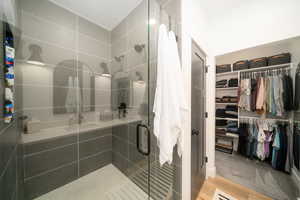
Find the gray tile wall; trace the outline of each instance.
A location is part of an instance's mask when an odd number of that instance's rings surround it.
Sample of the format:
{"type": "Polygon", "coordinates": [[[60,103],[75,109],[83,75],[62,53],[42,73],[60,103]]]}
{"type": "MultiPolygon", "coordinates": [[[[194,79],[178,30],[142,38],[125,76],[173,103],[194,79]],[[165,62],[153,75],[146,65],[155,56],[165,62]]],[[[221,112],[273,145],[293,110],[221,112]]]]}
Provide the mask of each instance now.
{"type": "MultiPolygon", "coordinates": [[[[3,111],[1,107],[0,112],[0,199],[14,200],[17,199],[22,200],[22,162],[20,162],[22,157],[22,145],[20,145],[20,131],[18,128],[18,122],[17,117],[15,119],[12,123],[8,124],[4,123],[3,115],[3,111]]],[[[4,32],[3,27],[3,22],[8,22],[13,33],[14,36],[15,48],[18,44],[19,37],[18,24],[18,16],[16,11],[17,9],[18,3],[16,2],[15,7],[11,11],[16,13],[9,13],[15,15],[17,20],[13,21],[11,17],[8,18],[4,16],[2,10],[0,10],[1,14],[0,19],[0,80],[0,105],[4,105],[4,88],[5,86],[3,73],[4,75],[3,44],[3,36],[4,32]]],[[[18,115],[18,110],[15,106],[16,116],[18,115]]]]}
{"type": "Polygon", "coordinates": [[[55,189],[81,177],[106,165],[112,163],[112,137],[111,128],[106,128],[108,129],[95,130],[67,136],[26,144],[24,144],[24,153],[25,199],[32,199],[55,189]]]}
{"type": "MultiPolygon", "coordinates": [[[[0,135],[0,158],[1,156],[0,163],[0,199],[13,199],[13,197],[17,195],[17,187],[18,181],[17,174],[18,145],[19,139],[19,132],[16,125],[16,121],[8,125],[4,125],[2,124],[0,135]]],[[[3,118],[1,121],[2,121],[3,124],[3,118]]]]}
{"type": "MultiPolygon", "coordinates": [[[[85,121],[99,119],[100,112],[110,109],[110,92],[111,94],[110,80],[100,76],[102,71],[100,64],[103,62],[110,66],[110,51],[111,47],[110,32],[101,27],[82,18],[67,10],[62,8],[47,0],[25,0],[20,2],[21,26],[22,34],[20,48],[18,48],[17,55],[18,64],[16,66],[19,78],[16,82],[17,92],[23,99],[20,106],[23,110],[24,114],[33,120],[39,121],[39,125],[43,127],[67,125],[69,119],[72,114],[67,114],[65,105],[66,97],[69,91],[68,78],[78,76],[80,81],[80,91],[82,95],[82,99],[83,111],[93,111],[84,113],[85,121]],[[41,48],[41,56],[44,62],[45,66],[37,66],[29,64],[26,62],[33,52],[29,49],[32,44],[37,45],[41,48]],[[97,78],[95,88],[91,83],[95,75],[97,78]]],[[[75,94],[73,98],[79,98],[75,94]]]]}
{"type": "Polygon", "coordinates": [[[136,123],[131,123],[119,126],[113,127],[112,130],[112,163],[121,171],[126,175],[129,177],[134,173],[137,168],[143,169],[142,168],[146,169],[147,167],[147,157],[144,156],[138,152],[136,145],[136,128],[137,124],[142,122],[134,122],[136,123]]]}
{"type": "MultiPolygon", "coordinates": [[[[129,94],[130,102],[126,102],[130,108],[130,112],[134,115],[141,114],[145,116],[148,114],[141,110],[143,104],[147,104],[147,86],[146,84],[148,80],[148,67],[147,63],[148,57],[148,32],[147,25],[148,1],[144,0],[125,18],[111,31],[111,56],[112,60],[111,64],[111,68],[112,74],[117,78],[112,79],[112,83],[117,83],[118,77],[126,78],[131,81],[132,86],[123,88],[123,90],[126,88],[129,94]],[[143,84],[136,84],[138,77],[135,73],[139,73],[145,83],[143,89],[141,89],[143,84]],[[144,93],[144,95],[135,100],[134,98],[138,93],[139,91],[144,93]],[[134,47],[138,45],[143,47],[140,52],[137,52],[134,47]],[[113,58],[123,56],[121,62],[118,62],[113,58]]],[[[112,93],[113,103],[113,107],[117,108],[114,98],[119,95],[117,94],[123,93],[121,89],[112,85],[113,95],[112,93]]]]}
{"type": "MultiPolygon", "coordinates": [[[[18,102],[18,107],[23,114],[29,117],[29,120],[38,122],[37,126],[41,129],[60,127],[68,125],[70,118],[78,113],[66,113],[65,98],[69,89],[68,82],[68,77],[78,75],[81,82],[83,112],[84,122],[99,122],[99,113],[110,109],[110,98],[111,88],[109,79],[104,79],[100,77],[102,70],[100,65],[103,61],[109,65],[111,43],[110,32],[99,26],[86,20],[63,8],[47,0],[21,0],[20,4],[21,26],[21,41],[17,53],[16,76],[17,74],[16,86],[18,99],[23,100],[18,102]],[[31,55],[30,44],[38,45],[41,49],[41,56],[45,66],[30,65],[26,61],[31,55]],[[98,75],[99,79],[95,80],[94,87],[91,83],[92,77],[98,75]]],[[[24,199],[28,200],[39,196],[79,178],[112,162],[112,127],[103,130],[87,131],[79,129],[76,134],[24,144],[22,163],[24,168],[24,199]]],[[[38,129],[34,134],[40,134],[38,129]]]]}
{"type": "MultiPolygon", "coordinates": [[[[123,20],[115,29],[110,32],[46,0],[22,0],[20,12],[22,16],[22,33],[21,42],[17,52],[18,63],[16,67],[17,78],[16,83],[17,95],[20,100],[17,105],[21,112],[33,119],[40,121],[42,126],[49,127],[55,127],[66,125],[71,114],[54,114],[56,109],[59,113],[64,108],[55,106],[53,96],[53,88],[59,88],[61,96],[66,96],[67,91],[64,87],[64,83],[54,81],[55,69],[59,66],[63,73],[69,76],[79,72],[83,74],[90,70],[84,67],[88,66],[97,73],[101,73],[99,66],[101,62],[108,62],[112,73],[116,73],[121,68],[127,74],[129,79],[133,81],[137,80],[136,72],[140,73],[146,83],[148,76],[148,52],[147,16],[147,1],[144,1],[123,20]],[[29,66],[26,62],[31,53],[28,47],[32,44],[36,44],[42,48],[42,56],[45,67],[29,66]],[[114,56],[124,55],[125,59],[122,66],[114,60],[114,56]],[[146,44],[142,52],[135,51],[134,46],[146,44]],[[80,63],[84,63],[83,67],[79,69],[80,63]]],[[[100,130],[82,133],[79,129],[78,134],[31,143],[24,145],[24,167],[24,199],[31,199],[52,190],[106,165],[112,163],[129,177],[138,169],[143,169],[147,159],[136,151],[136,123],[100,130]]],[[[110,95],[111,91],[110,83],[105,83],[95,89],[96,99],[101,99],[92,106],[88,98],[82,102],[85,107],[95,107],[95,111],[83,113],[86,120],[97,120],[100,112],[110,109],[110,95]]],[[[151,60],[150,71],[150,87],[154,89],[154,84],[156,68],[156,45],[157,27],[151,29],[150,44],[150,56],[151,60]]],[[[142,108],[143,104],[147,105],[148,97],[146,92],[143,99],[137,103],[132,105],[133,118],[139,113],[143,119],[147,119],[147,114],[142,108]]],[[[177,164],[178,169],[174,178],[174,196],[180,196],[179,186],[180,182],[181,164],[177,164]]],[[[19,160],[15,153],[5,162],[13,167],[19,160]],[[15,159],[16,162],[8,162],[15,159]]],[[[157,159],[158,152],[155,139],[152,143],[154,152],[151,156],[151,162],[157,159]]],[[[10,176],[12,172],[8,171],[2,176],[0,180],[7,180],[6,176],[10,176]]],[[[15,196],[11,189],[6,189],[5,195],[15,196]]],[[[10,145],[4,145],[7,151],[12,151],[10,145]]],[[[85,85],[86,90],[92,90],[91,85],[85,85]]],[[[14,188],[16,184],[9,184],[9,188],[14,188]]],[[[22,153],[22,148],[18,151],[13,151],[22,153]]]]}

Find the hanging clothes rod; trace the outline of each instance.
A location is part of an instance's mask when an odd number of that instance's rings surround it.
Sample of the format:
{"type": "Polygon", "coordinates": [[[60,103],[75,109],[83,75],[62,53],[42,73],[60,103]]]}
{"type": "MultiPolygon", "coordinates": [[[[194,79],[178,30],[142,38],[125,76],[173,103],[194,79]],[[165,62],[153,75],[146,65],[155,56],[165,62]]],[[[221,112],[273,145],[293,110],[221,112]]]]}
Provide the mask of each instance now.
{"type": "Polygon", "coordinates": [[[249,116],[239,116],[239,119],[243,119],[240,121],[246,120],[244,119],[248,120],[246,119],[253,120],[259,120],[274,121],[279,121],[286,122],[290,122],[293,120],[289,119],[273,118],[264,118],[249,116]]]}
{"type": "Polygon", "coordinates": [[[289,63],[285,64],[275,65],[262,67],[250,69],[240,70],[239,72],[243,73],[244,72],[252,72],[265,71],[278,69],[285,68],[291,68],[293,67],[293,63],[289,63]]]}

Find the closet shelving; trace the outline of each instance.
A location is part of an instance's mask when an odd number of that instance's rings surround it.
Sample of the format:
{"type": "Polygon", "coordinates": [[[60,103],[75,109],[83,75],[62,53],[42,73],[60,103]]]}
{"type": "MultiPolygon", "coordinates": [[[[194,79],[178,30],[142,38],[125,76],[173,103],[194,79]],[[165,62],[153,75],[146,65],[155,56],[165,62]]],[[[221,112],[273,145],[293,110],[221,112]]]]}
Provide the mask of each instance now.
{"type": "Polygon", "coordinates": [[[292,119],[275,118],[269,118],[271,117],[264,118],[260,117],[246,116],[239,116],[239,119],[259,119],[264,120],[268,120],[272,121],[271,120],[275,121],[290,122],[291,124],[292,120],[292,119]]]}
{"type": "Polygon", "coordinates": [[[250,72],[271,70],[281,68],[290,68],[288,67],[292,68],[293,64],[294,63],[285,63],[287,64],[283,64],[277,65],[267,66],[256,68],[240,70],[227,72],[215,74],[219,77],[220,76],[228,75],[237,74],[238,74],[242,72],[250,72]]]}
{"type": "Polygon", "coordinates": [[[238,121],[238,118],[228,118],[216,117],[216,119],[221,120],[227,120],[234,121],[238,121]]]}
{"type": "MultiPolygon", "coordinates": [[[[261,72],[274,70],[279,69],[293,68],[293,63],[287,63],[285,64],[275,65],[256,68],[248,69],[233,71],[231,66],[232,71],[228,72],[220,73],[216,74],[217,79],[219,79],[223,77],[229,77],[233,78],[233,77],[238,79],[239,84],[240,80],[241,73],[248,72],[255,72],[259,73],[261,72]]],[[[241,118],[241,120],[248,119],[259,119],[274,120],[288,122],[292,123],[291,119],[280,118],[272,117],[274,118],[267,117],[263,118],[258,116],[257,117],[244,115],[242,117],[240,114],[240,109],[238,109],[238,117],[236,118],[224,118],[216,117],[216,120],[226,120],[237,121],[239,125],[240,121],[241,118]]],[[[238,92],[238,87],[227,87],[225,88],[216,88],[216,92],[217,92],[221,91],[226,93],[228,91],[232,93],[234,91],[238,92]]],[[[230,105],[236,105],[239,103],[220,103],[216,102],[216,107],[230,105]]],[[[216,149],[225,148],[224,145],[218,145],[217,142],[218,138],[222,138],[222,136],[216,134],[216,149]]],[[[232,153],[232,151],[233,147],[227,147],[225,151],[232,153]]],[[[238,138],[231,136],[225,136],[228,138],[232,137],[232,141],[238,138]]]]}
{"type": "Polygon", "coordinates": [[[237,105],[237,103],[215,103],[218,105],[237,105]]]}
{"type": "Polygon", "coordinates": [[[235,90],[239,88],[237,87],[228,87],[224,88],[216,88],[216,90],[235,90]]]}

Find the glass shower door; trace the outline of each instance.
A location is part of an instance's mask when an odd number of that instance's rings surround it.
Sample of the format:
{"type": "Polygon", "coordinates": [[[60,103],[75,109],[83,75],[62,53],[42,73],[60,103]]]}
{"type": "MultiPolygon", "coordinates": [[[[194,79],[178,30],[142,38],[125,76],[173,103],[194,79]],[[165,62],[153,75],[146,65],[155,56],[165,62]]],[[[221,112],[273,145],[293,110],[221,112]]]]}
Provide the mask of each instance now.
{"type": "Polygon", "coordinates": [[[24,176],[23,180],[24,199],[51,199],[62,200],[85,199],[94,200],[123,199],[138,200],[149,199],[149,156],[150,152],[149,115],[149,48],[149,0],[124,1],[112,0],[108,2],[100,1],[87,3],[82,1],[37,0],[17,1],[20,21],[20,42],[17,48],[16,76],[17,96],[20,107],[19,111],[26,115],[27,119],[22,126],[26,133],[22,134],[24,149],[23,159],[24,163],[24,176]]]}

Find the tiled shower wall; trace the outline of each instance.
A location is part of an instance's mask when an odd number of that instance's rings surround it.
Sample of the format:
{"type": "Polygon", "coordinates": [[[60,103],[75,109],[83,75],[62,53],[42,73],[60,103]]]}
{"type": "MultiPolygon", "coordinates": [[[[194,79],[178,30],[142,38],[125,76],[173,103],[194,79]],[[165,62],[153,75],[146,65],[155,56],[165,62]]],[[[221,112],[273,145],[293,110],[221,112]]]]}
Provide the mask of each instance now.
{"type": "Polygon", "coordinates": [[[33,133],[23,136],[24,141],[29,141],[24,143],[24,153],[25,199],[30,199],[39,196],[78,178],[103,166],[112,163],[128,176],[130,171],[135,171],[135,162],[142,161],[146,158],[142,156],[136,150],[135,138],[136,123],[129,124],[88,132],[78,129],[76,134],[54,138],[44,139],[39,139],[44,130],[57,128],[68,125],[70,118],[79,113],[65,113],[65,106],[58,106],[57,103],[63,102],[69,88],[63,75],[72,76],[82,73],[83,85],[82,90],[83,96],[87,97],[92,89],[95,93],[95,105],[91,104],[91,98],[83,98],[83,104],[82,113],[84,122],[98,122],[100,113],[111,110],[111,93],[120,92],[111,88],[110,78],[100,77],[94,90],[89,83],[91,71],[101,74],[100,64],[106,62],[114,75],[121,68],[133,84],[133,90],[138,91],[138,95],[132,97],[133,102],[130,106],[128,118],[135,118],[138,114],[147,119],[147,114],[141,105],[147,103],[147,95],[145,91],[148,71],[146,50],[147,38],[147,5],[145,1],[130,13],[126,20],[126,26],[122,23],[110,32],[46,0],[22,0],[20,9],[22,38],[17,54],[18,63],[16,67],[17,79],[17,95],[22,101],[17,105],[22,109],[23,115],[27,116],[31,122],[35,122],[33,133]],[[32,53],[31,44],[37,45],[41,50],[41,56],[46,66],[31,65],[26,62],[32,53]],[[141,53],[134,50],[134,44],[146,45],[141,53]],[[139,71],[145,81],[137,83],[136,71],[139,71]],[[125,54],[124,62],[118,62],[113,58],[125,54]],[[60,99],[55,98],[55,91],[59,93],[60,99]]]}
{"type": "MultiPolygon", "coordinates": [[[[139,94],[133,98],[128,117],[136,117],[138,113],[142,120],[147,123],[147,111],[148,99],[147,92],[140,92],[150,86],[150,111],[154,95],[153,91],[156,74],[156,55],[158,23],[150,29],[150,44],[148,49],[147,16],[147,1],[143,1],[138,7],[111,32],[104,29],[46,0],[22,0],[19,12],[21,16],[21,41],[18,47],[16,71],[17,107],[19,112],[35,122],[38,127],[32,135],[37,138],[24,145],[24,157],[18,156],[16,147],[20,134],[17,130],[17,124],[12,124],[8,127],[4,127],[0,135],[0,145],[4,163],[0,163],[0,170],[2,174],[0,178],[1,189],[5,189],[0,195],[5,195],[3,199],[10,199],[17,196],[17,182],[16,171],[17,161],[24,161],[25,199],[31,199],[61,186],[103,166],[112,163],[128,176],[143,164],[146,159],[136,151],[136,123],[88,132],[77,130],[77,134],[44,140],[38,140],[39,132],[45,128],[54,128],[67,125],[74,113],[64,114],[64,107],[55,105],[55,101],[61,102],[63,100],[55,98],[54,91],[59,91],[60,96],[66,96],[69,86],[54,77],[58,74],[64,74],[70,76],[81,74],[83,81],[82,94],[88,94],[92,88],[89,84],[90,72],[101,73],[100,63],[107,62],[112,74],[124,75],[134,82],[133,89],[139,94]],[[38,66],[25,63],[32,53],[30,46],[33,44],[39,46],[45,66],[38,66]],[[144,49],[139,52],[134,49],[135,45],[145,45],[144,49]],[[124,54],[124,59],[121,63],[113,59],[124,54]],[[148,50],[150,54],[150,68],[148,72],[148,50]],[[151,83],[147,85],[148,75],[151,83]],[[143,81],[139,80],[141,75],[143,81]]],[[[90,122],[99,120],[100,113],[109,110],[111,106],[111,94],[119,91],[110,88],[110,81],[101,77],[99,87],[95,87],[95,106],[89,97],[83,99],[83,112],[83,121],[90,122]]],[[[180,199],[181,175],[181,160],[174,154],[173,199],[180,199]]],[[[161,20],[158,2],[150,0],[151,16],[156,17],[157,21],[161,20]]],[[[152,145],[154,150],[151,156],[151,162],[158,160],[158,152],[155,139],[152,134],[152,145]]],[[[173,15],[178,15],[177,11],[171,11],[173,15]]],[[[22,147],[18,152],[22,153],[22,147]]],[[[152,170],[155,176],[156,171],[152,170]]]]}
{"type": "Polygon", "coordinates": [[[110,70],[111,35],[109,31],[47,0],[21,0],[19,12],[21,16],[21,42],[17,51],[16,80],[17,98],[20,100],[17,105],[25,116],[32,122],[30,130],[31,134],[23,135],[24,147],[24,199],[32,199],[79,178],[112,162],[112,127],[87,132],[76,127],[76,123],[70,124],[70,118],[79,117],[79,110],[81,111],[83,123],[88,122],[98,122],[100,118],[100,113],[110,110],[111,104],[110,96],[111,92],[110,78],[100,76],[102,72],[101,63],[106,63],[110,70]],[[74,113],[66,112],[65,99],[70,88],[68,84],[68,77],[79,77],[80,84],[72,98],[77,99],[82,98],[82,107],[77,107],[74,113]],[[58,131],[64,131],[55,129],[64,126],[73,129],[73,134],[45,139],[41,137],[45,130],[52,130],[53,134],[58,131]],[[27,63],[28,58],[32,55],[32,45],[37,46],[45,66],[40,66],[27,63]],[[92,87],[91,80],[94,80],[95,87],[92,87]]]}
{"type": "MultiPolygon", "coordinates": [[[[109,69],[110,56],[110,32],[101,27],[86,20],[46,0],[22,0],[20,8],[21,20],[22,42],[17,55],[19,77],[17,80],[17,89],[22,92],[23,101],[21,106],[24,112],[31,120],[36,121],[43,127],[54,127],[68,124],[68,119],[74,114],[64,114],[65,105],[63,103],[70,87],[68,84],[68,76],[76,76],[77,74],[82,76],[82,83],[80,92],[83,96],[90,97],[89,93],[93,90],[90,84],[89,80],[93,74],[101,75],[102,70],[99,64],[106,63],[109,69]],[[38,66],[26,63],[32,52],[31,45],[39,46],[41,50],[40,54],[46,66],[38,66]]],[[[96,105],[93,105],[90,98],[83,98],[83,111],[93,111],[85,113],[85,120],[94,120],[100,114],[98,113],[110,108],[110,95],[111,91],[109,78],[99,77],[98,84],[94,89],[96,105]]],[[[74,98],[79,98],[75,95],[74,98]]]]}
{"type": "MultiPolygon", "coordinates": [[[[147,94],[148,66],[147,62],[148,58],[147,52],[148,40],[147,26],[148,12],[148,1],[144,0],[125,18],[111,31],[111,48],[112,64],[111,69],[113,74],[116,78],[111,81],[116,82],[119,77],[126,78],[132,81],[132,88],[124,88],[124,90],[129,89],[129,93],[136,94],[130,97],[129,119],[138,115],[147,124],[147,110],[143,109],[148,103],[147,94]],[[143,46],[140,52],[135,50],[135,45],[143,46]],[[137,73],[141,74],[142,80],[143,81],[137,82],[138,78],[137,73]],[[118,62],[113,58],[119,57],[123,58],[118,62]]],[[[144,171],[147,166],[147,159],[139,153],[136,148],[136,127],[137,123],[132,123],[113,128],[113,164],[119,168],[124,173],[129,176],[130,176],[132,172],[136,171],[135,168],[138,162],[144,162],[144,171]]],[[[122,89],[118,89],[112,88],[112,95],[120,93],[122,89]]]]}

